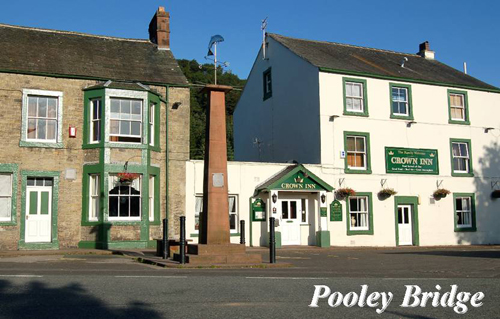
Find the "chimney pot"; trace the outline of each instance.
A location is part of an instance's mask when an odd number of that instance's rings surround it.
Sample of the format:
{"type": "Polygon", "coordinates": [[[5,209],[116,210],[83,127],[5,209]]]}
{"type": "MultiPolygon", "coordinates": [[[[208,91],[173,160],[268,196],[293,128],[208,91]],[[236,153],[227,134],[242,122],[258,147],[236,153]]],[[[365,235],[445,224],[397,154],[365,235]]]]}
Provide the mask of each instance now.
{"type": "Polygon", "coordinates": [[[169,17],[169,13],[165,11],[165,8],[160,6],[151,21],[149,25],[149,38],[151,42],[157,44],[159,50],[170,50],[170,38],[169,17]]]}
{"type": "Polygon", "coordinates": [[[430,50],[430,45],[428,41],[425,41],[419,45],[419,51],[417,54],[425,58],[430,60],[434,60],[435,52],[430,50]]]}

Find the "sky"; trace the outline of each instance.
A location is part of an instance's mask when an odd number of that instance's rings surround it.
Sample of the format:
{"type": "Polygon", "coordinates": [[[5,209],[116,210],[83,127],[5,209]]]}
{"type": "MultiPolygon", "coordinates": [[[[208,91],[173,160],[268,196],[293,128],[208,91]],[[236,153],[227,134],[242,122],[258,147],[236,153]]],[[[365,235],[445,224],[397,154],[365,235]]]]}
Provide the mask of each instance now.
{"type": "Polygon", "coordinates": [[[459,70],[463,70],[463,62],[467,62],[468,74],[500,88],[500,24],[498,20],[500,1],[495,0],[469,1],[460,0],[450,1],[445,0],[397,1],[390,0],[364,1],[311,0],[307,1],[289,0],[285,1],[203,0],[141,0],[44,0],[0,0],[0,23],[129,38],[148,38],[148,25],[158,6],[164,6],[170,14],[171,48],[177,59],[194,59],[201,63],[209,62],[205,58],[210,37],[216,34],[222,35],[225,41],[218,46],[218,59],[231,63],[227,69],[244,79],[248,76],[262,41],[261,21],[268,17],[267,31],[293,37],[342,43],[416,54],[420,42],[429,41],[432,50],[436,52],[436,59],[459,70]]]}

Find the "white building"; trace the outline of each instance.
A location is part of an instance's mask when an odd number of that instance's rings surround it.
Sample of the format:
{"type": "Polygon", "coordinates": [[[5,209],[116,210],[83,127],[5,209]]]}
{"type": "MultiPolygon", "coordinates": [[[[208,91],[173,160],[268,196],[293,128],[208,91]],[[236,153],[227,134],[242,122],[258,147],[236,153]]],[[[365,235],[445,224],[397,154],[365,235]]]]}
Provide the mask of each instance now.
{"type": "MultiPolygon", "coordinates": [[[[500,187],[500,124],[500,90],[435,60],[427,42],[421,44],[418,55],[334,43],[304,40],[268,34],[265,55],[260,50],[234,115],[235,158],[238,162],[229,163],[229,189],[234,203],[232,220],[246,220],[247,245],[267,245],[268,217],[275,217],[279,222],[277,229],[282,245],[367,246],[484,244],[500,243],[500,202],[492,197],[500,187]],[[265,215],[253,211],[257,199],[262,199],[265,215]],[[439,189],[449,190],[450,194],[441,198],[432,195],[439,189]],[[392,189],[398,193],[388,197],[378,193],[383,189],[392,189]],[[338,196],[350,188],[356,192],[355,196],[338,196]],[[306,166],[285,164],[293,160],[306,166]]],[[[190,162],[187,167],[187,204],[188,227],[194,228],[197,195],[201,195],[203,162],[190,162]]],[[[235,221],[234,234],[240,232],[235,221]]]]}

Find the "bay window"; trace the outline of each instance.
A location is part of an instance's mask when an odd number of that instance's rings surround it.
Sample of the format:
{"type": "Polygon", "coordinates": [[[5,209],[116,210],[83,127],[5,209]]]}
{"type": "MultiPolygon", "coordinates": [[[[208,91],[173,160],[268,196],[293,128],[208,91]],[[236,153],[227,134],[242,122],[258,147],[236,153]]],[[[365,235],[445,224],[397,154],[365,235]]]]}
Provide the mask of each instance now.
{"type": "Polygon", "coordinates": [[[110,109],[110,130],[109,134],[111,143],[112,142],[141,143],[142,139],[142,100],[117,98],[111,98],[110,101],[111,104],[110,109]]]}

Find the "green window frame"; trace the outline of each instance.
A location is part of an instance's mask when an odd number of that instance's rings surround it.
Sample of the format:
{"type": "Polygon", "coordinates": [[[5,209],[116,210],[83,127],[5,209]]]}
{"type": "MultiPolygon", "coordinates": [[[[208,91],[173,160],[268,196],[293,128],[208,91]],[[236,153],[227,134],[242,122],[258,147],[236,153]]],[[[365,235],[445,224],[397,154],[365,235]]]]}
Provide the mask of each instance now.
{"type": "Polygon", "coordinates": [[[402,84],[398,83],[389,83],[389,89],[390,111],[390,118],[395,119],[412,120],[414,119],[413,115],[413,111],[412,94],[411,85],[402,84]],[[394,101],[393,89],[402,89],[406,90],[407,106],[407,115],[400,114],[398,113],[394,113],[394,102],[400,103],[404,101],[394,101]]]}
{"type": "Polygon", "coordinates": [[[160,193],[160,167],[149,167],[148,172],[148,185],[147,189],[148,193],[147,192],[148,204],[148,217],[150,225],[161,225],[160,214],[160,198],[161,200],[160,193]],[[150,187],[149,178],[154,176],[154,183],[153,198],[154,208],[153,215],[154,219],[149,219],[150,205],[150,197],[149,195],[151,191],[150,187]]]}
{"type": "MultiPolygon", "coordinates": [[[[355,235],[374,235],[373,219],[373,215],[372,192],[356,192],[356,196],[350,196],[346,198],[346,214],[347,234],[348,236],[355,235]],[[366,198],[367,203],[365,204],[369,207],[365,207],[365,209],[368,208],[367,217],[367,229],[352,229],[351,223],[355,221],[351,221],[351,210],[352,206],[351,203],[351,199],[359,199],[362,198],[366,198]]],[[[357,212],[363,212],[362,208],[355,211],[357,212]]],[[[354,213],[359,214],[361,213],[354,213]]]]}
{"type": "MultiPolygon", "coordinates": [[[[5,219],[6,220],[0,220],[0,226],[13,226],[17,224],[17,201],[18,179],[18,164],[0,164],[0,174],[11,175],[11,179],[10,210],[10,216],[9,220],[5,219]]],[[[9,198],[6,195],[4,198],[9,198]]]]}
{"type": "Polygon", "coordinates": [[[449,123],[452,124],[470,125],[469,115],[469,111],[468,96],[466,91],[453,90],[449,89],[447,91],[448,107],[449,119],[449,123]],[[464,111],[463,109],[464,115],[463,120],[455,119],[452,118],[452,95],[462,95],[463,97],[463,104],[464,111]]]}
{"type": "Polygon", "coordinates": [[[372,174],[371,166],[370,143],[370,133],[363,132],[359,132],[345,131],[344,134],[344,141],[345,159],[344,163],[345,165],[344,172],[350,174],[372,174]],[[364,138],[365,144],[365,167],[361,169],[351,168],[348,165],[348,158],[349,158],[347,146],[348,146],[348,137],[364,138]]]}
{"type": "Polygon", "coordinates": [[[104,195],[103,191],[104,187],[104,183],[103,172],[104,168],[100,165],[85,165],[83,168],[82,195],[82,226],[93,226],[102,223],[103,219],[104,201],[104,195]],[[99,210],[95,220],[90,217],[91,193],[91,186],[90,184],[92,175],[98,176],[99,181],[99,210]]]}
{"type": "Polygon", "coordinates": [[[471,139],[456,139],[452,138],[450,141],[450,148],[451,170],[451,175],[455,177],[474,177],[473,168],[471,146],[471,139]],[[456,171],[454,165],[455,159],[466,159],[467,171],[456,171]],[[459,149],[460,154],[454,154],[453,145],[456,144],[467,144],[467,154],[463,154],[461,147],[459,149]]]}
{"type": "Polygon", "coordinates": [[[268,69],[263,72],[263,100],[267,100],[268,98],[272,97],[272,71],[270,66],[268,69]]]}
{"type": "Polygon", "coordinates": [[[158,95],[148,92],[148,112],[147,117],[148,117],[147,121],[148,127],[148,142],[149,148],[154,151],[161,152],[160,143],[160,117],[161,101],[158,95]],[[150,128],[151,123],[150,114],[150,110],[151,104],[154,104],[153,123],[153,129],[150,128]]]}
{"type": "Polygon", "coordinates": [[[369,116],[368,111],[368,106],[367,85],[367,81],[363,79],[356,78],[352,78],[344,77],[343,80],[343,92],[344,110],[343,114],[346,115],[358,116],[367,117],[369,116]],[[364,109],[360,112],[349,110],[347,108],[348,98],[353,99],[359,99],[359,97],[349,96],[347,90],[347,83],[361,84],[362,86],[361,94],[363,94],[361,104],[364,109]]]}
{"type": "Polygon", "coordinates": [[[93,90],[88,90],[84,91],[84,106],[83,108],[84,112],[83,139],[83,143],[82,148],[96,148],[103,147],[104,143],[105,125],[106,120],[105,117],[105,110],[106,106],[105,101],[105,89],[95,89],[93,90]],[[99,141],[92,141],[92,127],[93,115],[92,102],[95,100],[100,100],[100,108],[101,114],[99,114],[100,122],[100,137],[99,141]]]}
{"type": "Polygon", "coordinates": [[[475,193],[453,193],[454,217],[454,232],[474,232],[477,230],[476,225],[475,193]],[[467,209],[462,201],[461,206],[459,208],[458,201],[468,200],[469,200],[469,208],[467,209]],[[461,226],[458,224],[460,220],[462,221],[466,220],[470,221],[465,226],[461,226]]]}

